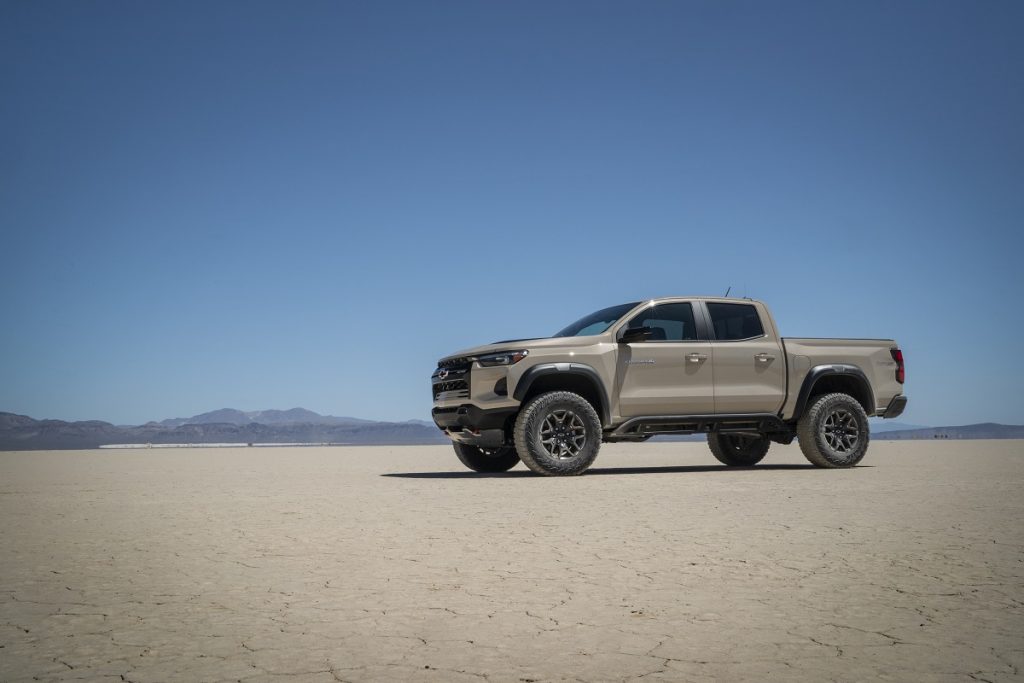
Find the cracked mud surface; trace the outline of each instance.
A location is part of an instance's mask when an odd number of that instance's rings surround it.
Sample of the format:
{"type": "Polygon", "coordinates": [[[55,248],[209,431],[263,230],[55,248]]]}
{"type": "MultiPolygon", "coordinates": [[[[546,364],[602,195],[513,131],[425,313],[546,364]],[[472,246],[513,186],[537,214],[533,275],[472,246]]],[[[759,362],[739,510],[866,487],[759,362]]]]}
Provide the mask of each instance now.
{"type": "Polygon", "coordinates": [[[605,445],[592,473],[575,479],[528,476],[521,466],[505,477],[466,473],[448,447],[308,448],[0,453],[0,680],[219,681],[546,681],[550,680],[1019,681],[1024,670],[1024,441],[965,442],[874,442],[861,469],[828,472],[807,467],[796,446],[773,446],[763,465],[746,471],[720,468],[702,443],[605,445]]]}

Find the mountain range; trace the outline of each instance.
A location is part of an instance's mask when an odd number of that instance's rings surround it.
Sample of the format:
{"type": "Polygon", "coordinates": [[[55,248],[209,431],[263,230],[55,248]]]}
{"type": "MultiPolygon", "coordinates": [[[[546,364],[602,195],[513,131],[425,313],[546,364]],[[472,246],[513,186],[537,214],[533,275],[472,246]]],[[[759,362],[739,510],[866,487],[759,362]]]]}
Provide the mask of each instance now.
{"type": "Polygon", "coordinates": [[[412,444],[445,444],[449,440],[431,423],[418,420],[392,422],[323,415],[301,408],[247,412],[231,409],[223,409],[186,418],[176,418],[134,426],[120,426],[101,421],[86,421],[38,420],[27,416],[0,412],[0,450],[88,449],[105,445],[128,444],[277,443],[340,443],[357,445],[412,444]]]}
{"type": "Polygon", "coordinates": [[[980,423],[971,425],[902,429],[872,433],[872,437],[879,440],[934,439],[1024,439],[1024,425],[1006,425],[995,423],[980,423]]]}
{"type": "MultiPolygon", "coordinates": [[[[128,444],[275,443],[337,443],[357,445],[392,444],[443,444],[449,441],[432,423],[419,420],[392,422],[324,415],[302,408],[286,410],[243,411],[234,409],[221,409],[185,418],[172,418],[136,426],[120,426],[101,421],[38,420],[22,415],[0,412],[0,450],[88,449],[105,445],[128,444]]],[[[881,440],[925,439],[1024,439],[1024,425],[1006,425],[991,423],[942,427],[926,427],[901,423],[874,421],[871,428],[873,438],[881,440]]],[[[702,441],[705,437],[701,435],[661,437],[661,439],[702,441]]]]}
{"type": "Polygon", "coordinates": [[[294,408],[287,410],[266,410],[246,412],[234,409],[227,408],[204,413],[188,418],[173,418],[160,421],[161,426],[174,428],[187,424],[213,424],[218,423],[240,425],[254,424],[273,425],[315,424],[322,425],[342,425],[349,426],[374,424],[375,421],[357,418],[324,415],[302,408],[294,408]]]}

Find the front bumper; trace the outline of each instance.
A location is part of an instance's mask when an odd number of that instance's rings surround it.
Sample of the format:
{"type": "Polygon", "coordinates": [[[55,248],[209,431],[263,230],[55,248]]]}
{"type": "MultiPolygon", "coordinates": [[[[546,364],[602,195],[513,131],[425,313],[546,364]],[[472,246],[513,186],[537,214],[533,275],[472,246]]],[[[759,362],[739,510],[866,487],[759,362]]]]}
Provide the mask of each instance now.
{"type": "Polygon", "coordinates": [[[904,412],[908,400],[906,396],[898,395],[893,397],[881,416],[886,419],[898,417],[904,412]]]}
{"type": "Polygon", "coordinates": [[[506,421],[516,413],[516,408],[499,408],[486,410],[470,404],[453,407],[433,408],[432,417],[436,425],[454,441],[484,448],[497,448],[506,444],[506,421]]]}

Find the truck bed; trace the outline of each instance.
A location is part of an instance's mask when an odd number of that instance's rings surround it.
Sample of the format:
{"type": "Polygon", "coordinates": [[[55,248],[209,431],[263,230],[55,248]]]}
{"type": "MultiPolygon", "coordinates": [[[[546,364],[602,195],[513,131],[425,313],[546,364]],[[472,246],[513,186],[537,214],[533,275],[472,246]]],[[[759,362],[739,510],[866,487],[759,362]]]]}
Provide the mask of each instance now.
{"type": "MultiPolygon", "coordinates": [[[[884,410],[894,396],[902,392],[902,386],[894,379],[897,365],[890,352],[898,345],[891,339],[819,338],[797,337],[781,337],[782,345],[787,357],[788,387],[800,387],[810,368],[828,364],[855,365],[863,371],[874,390],[875,410],[884,410]]],[[[797,397],[795,391],[789,391],[782,411],[785,416],[793,413],[797,397]]]]}

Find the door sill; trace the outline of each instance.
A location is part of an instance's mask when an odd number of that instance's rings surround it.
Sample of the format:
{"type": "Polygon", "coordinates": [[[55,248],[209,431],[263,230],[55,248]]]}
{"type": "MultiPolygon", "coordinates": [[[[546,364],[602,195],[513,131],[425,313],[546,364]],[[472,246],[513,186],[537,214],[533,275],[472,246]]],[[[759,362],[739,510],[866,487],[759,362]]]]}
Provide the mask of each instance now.
{"type": "Polygon", "coordinates": [[[663,415],[641,416],[630,418],[606,435],[606,440],[636,440],[659,434],[689,434],[715,432],[754,432],[761,433],[790,431],[789,427],[774,413],[754,413],[752,414],[725,414],[681,415],[667,416],[663,415]]]}

